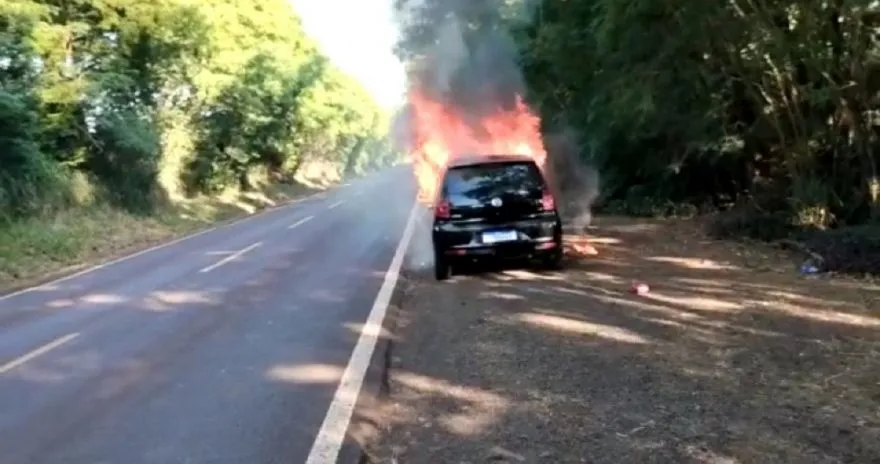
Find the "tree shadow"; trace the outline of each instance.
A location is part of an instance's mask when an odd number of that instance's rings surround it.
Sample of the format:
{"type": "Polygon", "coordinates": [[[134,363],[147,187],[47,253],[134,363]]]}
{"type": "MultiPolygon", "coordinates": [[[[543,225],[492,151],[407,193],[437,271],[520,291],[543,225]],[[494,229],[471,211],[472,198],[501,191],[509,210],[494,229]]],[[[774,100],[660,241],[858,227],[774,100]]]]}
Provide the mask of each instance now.
{"type": "Polygon", "coordinates": [[[456,462],[490,457],[511,462],[869,462],[880,456],[880,415],[875,405],[880,396],[880,290],[872,284],[797,276],[789,263],[763,249],[737,254],[738,245],[711,242],[682,223],[603,220],[596,231],[603,239],[598,256],[568,261],[565,272],[540,274],[521,269],[461,277],[441,286],[417,274],[402,306],[409,323],[396,334],[405,340],[397,345],[391,379],[391,428],[372,450],[378,462],[456,462]],[[492,418],[477,420],[466,431],[450,425],[452,416],[469,412],[479,417],[480,408],[434,387],[408,381],[413,378],[430,379],[437,385],[480,391],[492,418]],[[633,280],[649,283],[651,290],[643,296],[629,291],[633,280]]]}

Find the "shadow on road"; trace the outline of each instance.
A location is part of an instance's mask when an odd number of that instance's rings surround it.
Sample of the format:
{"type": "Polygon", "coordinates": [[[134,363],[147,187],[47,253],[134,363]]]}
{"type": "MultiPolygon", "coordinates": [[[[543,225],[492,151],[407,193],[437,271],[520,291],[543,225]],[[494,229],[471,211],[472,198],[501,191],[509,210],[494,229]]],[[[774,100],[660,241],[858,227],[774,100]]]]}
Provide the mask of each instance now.
{"type": "MultiPolygon", "coordinates": [[[[352,262],[335,269],[330,281],[325,273],[313,273],[316,258],[303,249],[277,256],[271,265],[255,264],[261,271],[233,286],[213,289],[199,282],[167,285],[164,290],[134,295],[88,293],[73,299],[55,299],[10,311],[0,319],[0,329],[11,336],[0,342],[4,353],[22,354],[35,347],[31,331],[52,335],[49,326],[79,317],[76,326],[86,327],[80,336],[0,376],[0,398],[4,404],[0,425],[0,455],[4,464],[63,462],[174,462],[185,457],[201,462],[270,462],[281,457],[303,461],[323,420],[349,356],[381,282],[387,262],[372,255],[387,255],[387,250],[376,249],[361,264],[352,262]],[[14,336],[23,340],[21,347],[7,346],[14,336]]],[[[249,258],[244,256],[236,265],[247,266],[249,258]]]]}

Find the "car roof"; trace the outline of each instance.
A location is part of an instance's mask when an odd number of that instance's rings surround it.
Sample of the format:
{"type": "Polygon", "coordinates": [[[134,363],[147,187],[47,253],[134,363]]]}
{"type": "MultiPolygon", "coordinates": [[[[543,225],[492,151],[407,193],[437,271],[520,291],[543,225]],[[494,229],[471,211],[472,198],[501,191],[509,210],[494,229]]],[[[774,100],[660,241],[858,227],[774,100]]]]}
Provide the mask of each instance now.
{"type": "Polygon", "coordinates": [[[535,162],[532,158],[526,155],[508,154],[493,154],[477,155],[469,154],[455,158],[448,164],[448,168],[454,168],[470,166],[480,164],[502,163],[515,162],[535,162]]]}

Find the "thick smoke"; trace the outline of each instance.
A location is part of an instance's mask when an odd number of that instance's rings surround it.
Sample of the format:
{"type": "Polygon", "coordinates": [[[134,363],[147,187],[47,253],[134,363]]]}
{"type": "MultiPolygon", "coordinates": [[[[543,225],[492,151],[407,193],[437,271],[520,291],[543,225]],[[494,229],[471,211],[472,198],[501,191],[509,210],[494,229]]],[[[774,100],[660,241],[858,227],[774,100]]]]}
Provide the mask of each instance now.
{"type": "MultiPolygon", "coordinates": [[[[510,1],[488,0],[399,0],[395,6],[396,18],[401,28],[401,38],[397,48],[409,65],[408,85],[426,97],[439,102],[466,121],[474,121],[471,125],[476,132],[482,126],[476,123],[500,111],[513,109],[518,97],[525,94],[525,83],[517,61],[518,52],[514,41],[501,24],[502,19],[528,21],[531,9],[526,1],[518,5],[515,11],[510,1]]],[[[413,141],[405,134],[409,118],[408,109],[404,108],[397,116],[395,139],[402,149],[408,148],[413,141]]]]}
{"type": "Polygon", "coordinates": [[[426,97],[443,102],[453,111],[466,119],[472,119],[475,127],[482,120],[502,110],[512,110],[515,106],[517,97],[524,94],[525,85],[516,61],[516,49],[509,37],[495,30],[480,33],[466,42],[460,25],[454,21],[448,21],[438,32],[436,52],[410,75],[412,82],[426,97]]]}
{"type": "Polygon", "coordinates": [[[391,142],[397,150],[408,154],[412,149],[414,144],[413,133],[411,126],[411,110],[407,105],[398,110],[391,121],[389,133],[391,142]]]}
{"type": "Polygon", "coordinates": [[[572,229],[577,232],[583,232],[592,223],[592,207],[600,192],[600,184],[598,172],[593,168],[585,164],[579,155],[583,152],[583,147],[578,136],[573,130],[568,129],[554,132],[545,136],[545,146],[550,154],[548,157],[549,171],[553,173],[552,184],[560,200],[560,209],[565,216],[571,218],[570,223],[572,229]]]}

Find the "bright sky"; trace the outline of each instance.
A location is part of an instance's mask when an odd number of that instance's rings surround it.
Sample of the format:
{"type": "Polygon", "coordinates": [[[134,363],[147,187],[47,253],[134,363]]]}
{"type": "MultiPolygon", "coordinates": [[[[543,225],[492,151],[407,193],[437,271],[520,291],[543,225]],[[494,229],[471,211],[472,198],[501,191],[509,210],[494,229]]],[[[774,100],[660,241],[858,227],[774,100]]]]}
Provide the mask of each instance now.
{"type": "Polygon", "coordinates": [[[290,0],[301,17],[307,32],[320,43],[325,53],[340,67],[360,80],[381,105],[391,108],[395,107],[401,102],[404,85],[403,67],[392,51],[398,31],[392,19],[392,0],[290,0]]]}

